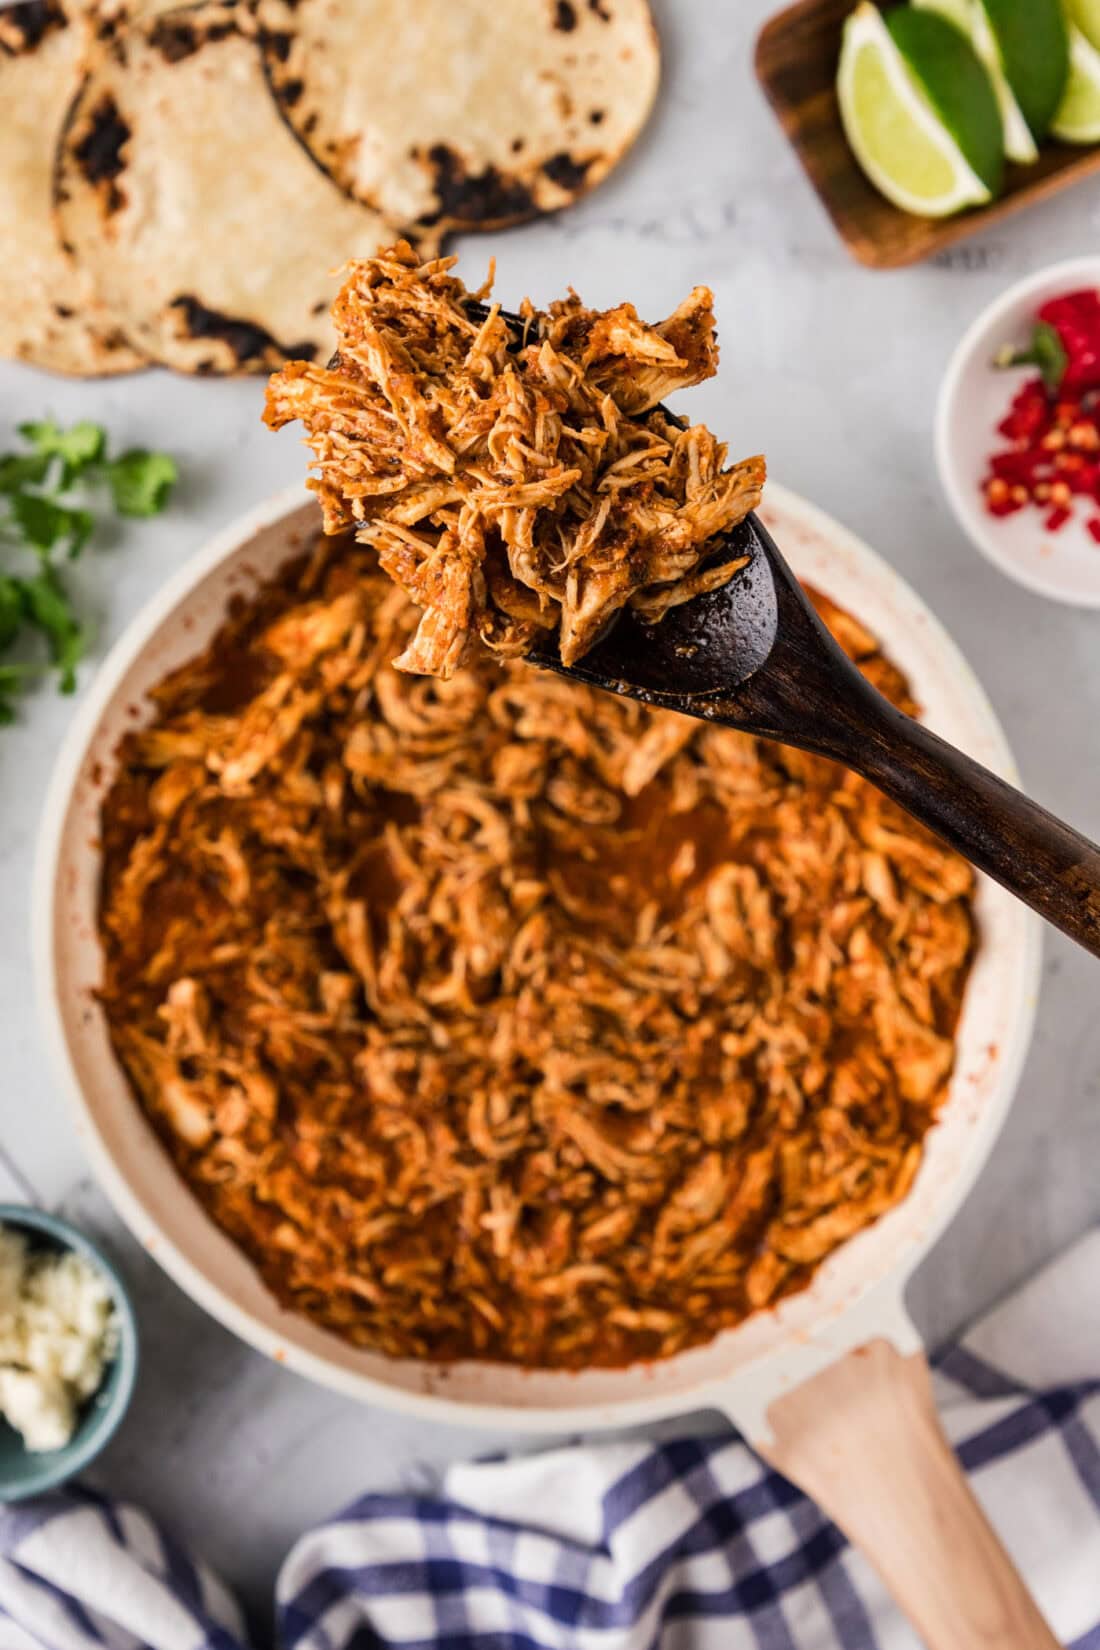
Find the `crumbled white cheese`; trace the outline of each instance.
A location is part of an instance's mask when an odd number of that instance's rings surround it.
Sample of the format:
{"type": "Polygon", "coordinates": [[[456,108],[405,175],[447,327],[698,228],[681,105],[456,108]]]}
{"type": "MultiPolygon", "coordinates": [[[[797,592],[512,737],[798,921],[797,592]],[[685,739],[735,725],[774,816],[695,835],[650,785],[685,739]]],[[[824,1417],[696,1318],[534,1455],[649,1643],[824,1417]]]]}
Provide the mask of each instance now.
{"type": "Polygon", "coordinates": [[[99,1269],[77,1252],[32,1248],[23,1233],[0,1225],[0,1414],[22,1435],[27,1448],[36,1452],[61,1448],[74,1434],[80,1405],[95,1393],[117,1348],[118,1330],[111,1288],[99,1269]]]}
{"type": "Polygon", "coordinates": [[[58,1377],[3,1366],[0,1370],[0,1412],[12,1427],[22,1434],[26,1447],[34,1453],[59,1449],[69,1442],[76,1428],[76,1407],[69,1388],[58,1377]]]}

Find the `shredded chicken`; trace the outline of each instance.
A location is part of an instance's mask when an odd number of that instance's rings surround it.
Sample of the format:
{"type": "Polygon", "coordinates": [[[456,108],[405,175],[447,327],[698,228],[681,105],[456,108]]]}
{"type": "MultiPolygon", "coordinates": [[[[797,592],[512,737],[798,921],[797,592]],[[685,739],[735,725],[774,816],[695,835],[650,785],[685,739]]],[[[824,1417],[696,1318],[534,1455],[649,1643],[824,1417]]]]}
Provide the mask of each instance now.
{"type": "Polygon", "coordinates": [[[319,472],[311,484],[320,496],[329,533],[351,526],[423,614],[395,665],[401,671],[451,678],[478,640],[502,658],[520,657],[554,629],[567,665],[590,649],[626,604],[653,622],[679,601],[729,581],[745,560],[705,568],[723,538],[760,500],[766,466],[759,456],[726,468],[727,449],[702,426],[683,427],[658,405],[667,394],[712,376],[718,366],[711,292],[698,286],[666,321],[651,328],[625,303],[603,314],[586,309],[574,294],[542,313],[524,304],[521,336],[506,323],[498,306],[484,307],[489,285],[472,295],[451,273],[454,257],[421,264],[407,242],[353,266],[333,310],[340,350],[329,367],[291,361],[270,380],[265,418],[273,428],[301,420],[319,472]]]}
{"type": "MultiPolygon", "coordinates": [[[[359,1344],[425,1359],[469,1356],[547,1366],[619,1365],[687,1348],[802,1285],[835,1247],[906,1195],[953,1068],[953,1035],[973,943],[970,869],[857,777],[812,757],[482,656],[448,681],[411,679],[386,663],[407,643],[418,615],[362,547],[320,540],[308,559],[233,614],[210,649],[160,686],[153,725],[127,736],[104,812],[103,997],[116,1050],[183,1176],[216,1221],[249,1255],[281,1302],[359,1344]]],[[[822,601],[821,612],[865,672],[898,703],[909,705],[904,682],[854,620],[822,601]]]]}

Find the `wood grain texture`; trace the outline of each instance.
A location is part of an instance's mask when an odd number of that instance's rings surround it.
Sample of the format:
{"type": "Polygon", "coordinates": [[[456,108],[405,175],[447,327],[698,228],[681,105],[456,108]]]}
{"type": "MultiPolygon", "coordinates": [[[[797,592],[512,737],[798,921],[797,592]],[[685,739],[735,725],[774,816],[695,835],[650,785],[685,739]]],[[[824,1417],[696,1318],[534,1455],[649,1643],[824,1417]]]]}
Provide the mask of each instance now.
{"type": "Polygon", "coordinates": [[[930,1650],[1058,1650],[1058,1643],[969,1487],[936,1415],[927,1361],[922,1353],[905,1358],[883,1340],[851,1353],[773,1405],[768,1413],[775,1437],[763,1452],[777,1469],[808,1493],[869,1559],[930,1650]]]}
{"type": "Polygon", "coordinates": [[[843,23],[853,8],[854,0],[800,0],[767,23],[756,42],[756,68],[759,81],[832,221],[853,256],[870,268],[897,268],[923,259],[1100,170],[1100,146],[1080,148],[1049,141],[1042,146],[1039,161],[1031,168],[1009,164],[1003,195],[989,205],[943,220],[921,219],[898,210],[876,191],[859,168],[845,138],[834,88],[843,23]]]}

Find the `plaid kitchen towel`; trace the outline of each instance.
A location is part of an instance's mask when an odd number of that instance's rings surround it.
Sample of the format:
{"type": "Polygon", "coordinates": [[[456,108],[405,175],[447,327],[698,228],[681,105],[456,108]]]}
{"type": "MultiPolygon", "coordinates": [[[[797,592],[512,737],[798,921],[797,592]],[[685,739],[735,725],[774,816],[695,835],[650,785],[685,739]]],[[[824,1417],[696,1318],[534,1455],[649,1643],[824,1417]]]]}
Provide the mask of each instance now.
{"type": "MultiPolygon", "coordinates": [[[[429,1650],[819,1650],[916,1650],[917,1642],[868,1567],[812,1505],[736,1440],[727,1436],[659,1443],[597,1443],[450,1469],[435,1498],[369,1495],[301,1540],[289,1556],[277,1583],[280,1650],[429,1650]]],[[[945,1422],[974,1486],[1062,1643],[1076,1650],[1100,1650],[1100,1232],[1087,1238],[937,1360],[937,1390],[945,1422]]],[[[78,1490],[0,1512],[0,1650],[245,1650],[239,1613],[219,1581],[139,1510],[78,1490]]]]}

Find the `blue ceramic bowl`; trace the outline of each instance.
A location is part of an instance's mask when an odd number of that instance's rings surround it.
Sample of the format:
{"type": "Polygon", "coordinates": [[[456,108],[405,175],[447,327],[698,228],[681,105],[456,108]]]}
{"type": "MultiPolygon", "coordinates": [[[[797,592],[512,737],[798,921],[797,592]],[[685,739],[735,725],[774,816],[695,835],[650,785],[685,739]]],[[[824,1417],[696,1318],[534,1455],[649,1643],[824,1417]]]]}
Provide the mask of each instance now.
{"type": "Polygon", "coordinates": [[[21,1500],[55,1487],[84,1470],[108,1443],[128,1408],[138,1368],[138,1339],[136,1323],[128,1292],[115,1267],[91,1241],[63,1220],[30,1207],[0,1204],[0,1225],[23,1231],[33,1245],[59,1250],[72,1250],[85,1256],[108,1280],[114,1297],[119,1333],[118,1352],[106,1371],[101,1386],[82,1411],[74,1435],[67,1445],[55,1451],[32,1453],[25,1449],[19,1434],[0,1419],[0,1503],[21,1500]]]}

